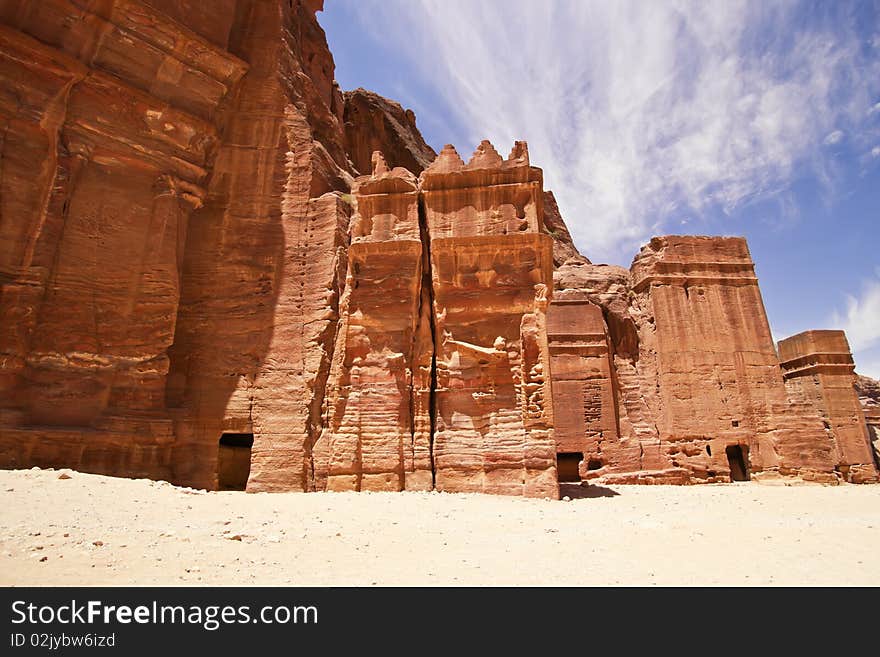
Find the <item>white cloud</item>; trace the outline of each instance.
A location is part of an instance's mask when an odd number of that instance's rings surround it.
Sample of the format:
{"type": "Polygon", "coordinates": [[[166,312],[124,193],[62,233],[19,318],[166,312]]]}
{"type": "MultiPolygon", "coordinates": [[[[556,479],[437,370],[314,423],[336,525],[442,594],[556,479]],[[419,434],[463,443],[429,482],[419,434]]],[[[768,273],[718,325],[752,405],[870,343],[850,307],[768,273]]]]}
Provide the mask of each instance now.
{"type": "Polygon", "coordinates": [[[880,358],[876,353],[873,357],[869,356],[861,357],[857,355],[855,359],[856,370],[857,374],[864,375],[875,379],[880,380],[880,358]]]}
{"type": "Polygon", "coordinates": [[[697,217],[709,207],[719,206],[727,212],[786,187],[801,165],[822,169],[822,141],[839,132],[858,142],[860,127],[880,94],[880,61],[866,54],[856,33],[855,18],[844,11],[805,22],[798,2],[749,0],[647,2],[643,0],[540,2],[529,0],[423,0],[408,2],[356,3],[363,24],[421,68],[423,79],[430,80],[468,134],[450,136],[465,159],[480,140],[489,137],[500,151],[507,151],[515,139],[528,139],[533,163],[544,168],[546,187],[553,189],[578,245],[591,258],[625,263],[653,231],[667,230],[684,211],[697,217]]]}
{"type": "Polygon", "coordinates": [[[876,146],[871,149],[871,156],[874,158],[880,157],[880,146],[876,146]]]}
{"type": "Polygon", "coordinates": [[[845,133],[839,130],[835,130],[827,135],[823,141],[824,145],[834,145],[839,143],[844,139],[845,133]]]}
{"type": "Polygon", "coordinates": [[[858,352],[863,352],[880,345],[880,268],[877,268],[877,278],[864,283],[861,293],[857,296],[847,294],[846,303],[846,311],[842,313],[835,311],[832,315],[830,322],[832,326],[845,331],[853,353],[858,357],[858,352]]]}

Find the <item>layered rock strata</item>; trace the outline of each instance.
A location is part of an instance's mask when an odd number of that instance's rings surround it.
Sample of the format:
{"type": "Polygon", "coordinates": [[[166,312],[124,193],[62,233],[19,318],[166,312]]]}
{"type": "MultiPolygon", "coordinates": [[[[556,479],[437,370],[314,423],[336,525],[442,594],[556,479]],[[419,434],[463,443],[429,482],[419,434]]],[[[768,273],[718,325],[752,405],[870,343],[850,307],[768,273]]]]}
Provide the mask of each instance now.
{"type": "Polygon", "coordinates": [[[340,192],[347,192],[352,179],[343,145],[342,94],[333,82],[333,63],[313,10],[302,4],[258,0],[238,3],[231,47],[250,66],[228,106],[204,208],[199,212],[184,260],[183,296],[172,357],[173,387],[169,387],[168,404],[175,409],[178,450],[175,479],[206,487],[215,486],[218,440],[227,432],[253,434],[248,490],[311,490],[313,483],[311,448],[320,431],[319,418],[336,330],[339,294],[344,281],[350,207],[340,192]]]}
{"type": "Polygon", "coordinates": [[[375,153],[373,176],[358,178],[353,191],[357,209],[353,219],[345,290],[340,306],[341,318],[331,371],[324,432],[316,448],[316,488],[332,490],[428,490],[432,489],[430,400],[433,345],[431,337],[429,291],[422,288],[427,252],[421,240],[418,185],[412,173],[399,167],[390,172],[380,153],[375,153]]]}
{"type": "Polygon", "coordinates": [[[877,482],[877,473],[868,426],[855,386],[856,381],[855,368],[849,346],[843,330],[812,330],[795,335],[779,342],[778,348],[786,384],[791,397],[804,399],[819,412],[827,431],[832,435],[835,449],[836,468],[845,480],[855,483],[877,482]]]}
{"type": "Polygon", "coordinates": [[[0,351],[2,355],[0,445],[4,465],[66,465],[89,471],[132,476],[173,477],[174,421],[165,404],[165,388],[180,299],[185,247],[195,211],[203,206],[218,136],[217,117],[249,66],[227,48],[235,4],[221,1],[208,21],[195,14],[171,18],[157,2],[76,3],[68,0],[16,1],[0,4],[0,116],[3,123],[0,240],[0,351]]]}
{"type": "Polygon", "coordinates": [[[336,324],[336,299],[344,272],[349,206],[337,192],[347,192],[351,180],[342,127],[343,98],[333,79],[333,63],[314,13],[321,3],[221,0],[208,7],[168,0],[115,0],[99,3],[18,0],[0,5],[3,143],[0,351],[3,359],[0,452],[4,465],[67,466],[100,473],[163,478],[210,488],[218,485],[218,441],[225,431],[254,433],[250,489],[309,489],[312,481],[310,456],[336,324]]]}
{"type": "Polygon", "coordinates": [[[867,376],[857,374],[855,386],[863,411],[874,455],[874,462],[880,469],[880,382],[867,376]]]}

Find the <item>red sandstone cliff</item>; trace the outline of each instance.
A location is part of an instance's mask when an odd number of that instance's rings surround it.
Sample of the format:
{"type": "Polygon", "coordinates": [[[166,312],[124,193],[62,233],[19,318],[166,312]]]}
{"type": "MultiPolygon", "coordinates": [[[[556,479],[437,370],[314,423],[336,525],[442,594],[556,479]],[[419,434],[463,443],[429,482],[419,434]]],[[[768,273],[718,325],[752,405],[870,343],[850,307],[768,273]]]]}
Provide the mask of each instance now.
{"type": "Polygon", "coordinates": [[[17,0],[0,4],[4,139],[2,293],[3,408],[0,447],[4,464],[67,465],[94,472],[161,477],[213,488],[216,482],[217,440],[223,430],[254,433],[252,487],[309,488],[309,451],[332,347],[349,209],[337,192],[347,192],[351,179],[342,126],[343,97],[333,81],[333,62],[314,14],[320,3],[230,0],[203,5],[166,0],[118,0],[86,6],[66,0],[17,0]]]}
{"type": "MultiPolygon", "coordinates": [[[[342,94],[334,80],[334,62],[315,16],[320,0],[222,0],[203,4],[173,0],[10,0],[0,3],[0,156],[0,466],[63,466],[107,474],[163,478],[193,486],[256,490],[431,489],[555,496],[556,479],[690,483],[782,474],[822,481],[874,481],[877,473],[865,450],[847,345],[800,353],[816,341],[791,339],[780,368],[747,246],[742,239],[670,236],[652,239],[626,268],[592,264],[576,250],[551,192],[520,141],[506,160],[484,141],[466,165],[451,145],[436,156],[418,132],[412,113],[364,89],[342,94]]],[[[864,386],[864,415],[876,438],[877,415],[864,386]]]]}

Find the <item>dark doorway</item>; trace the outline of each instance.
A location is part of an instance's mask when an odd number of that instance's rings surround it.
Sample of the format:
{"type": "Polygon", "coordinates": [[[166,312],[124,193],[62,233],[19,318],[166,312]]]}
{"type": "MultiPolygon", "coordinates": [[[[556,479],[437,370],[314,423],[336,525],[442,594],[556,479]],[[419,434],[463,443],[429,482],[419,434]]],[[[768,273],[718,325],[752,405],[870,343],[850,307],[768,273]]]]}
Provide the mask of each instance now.
{"type": "Polygon", "coordinates": [[[579,465],[583,458],[583,453],[557,453],[557,470],[559,482],[581,482],[581,478],[579,472],[579,465]]]}
{"type": "Polygon", "coordinates": [[[730,475],[731,481],[750,481],[750,476],[748,462],[748,446],[740,445],[728,445],[725,450],[730,470],[730,475]]]}
{"type": "Polygon", "coordinates": [[[253,433],[223,433],[219,442],[218,466],[217,470],[219,490],[236,490],[245,491],[249,476],[251,460],[251,451],[254,440],[253,433]]]}

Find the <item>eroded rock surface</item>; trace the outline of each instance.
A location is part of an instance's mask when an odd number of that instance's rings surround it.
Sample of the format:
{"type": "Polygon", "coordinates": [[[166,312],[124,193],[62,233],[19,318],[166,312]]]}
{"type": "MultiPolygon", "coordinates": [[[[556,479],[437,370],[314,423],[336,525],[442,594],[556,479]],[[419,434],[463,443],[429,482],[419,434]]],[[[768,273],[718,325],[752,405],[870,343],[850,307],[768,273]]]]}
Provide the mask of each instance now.
{"type": "Polygon", "coordinates": [[[555,269],[561,266],[569,260],[590,264],[589,260],[578,252],[567,226],[563,219],[553,192],[548,190],[544,192],[543,206],[544,210],[544,227],[553,239],[553,258],[555,269]]]}
{"type": "Polygon", "coordinates": [[[551,294],[552,264],[551,239],[541,232],[543,194],[540,170],[530,166],[525,143],[518,143],[505,161],[484,141],[466,166],[449,145],[417,181],[405,168],[390,169],[381,153],[374,153],[372,176],[357,178],[347,277],[323,433],[316,450],[318,483],[331,490],[415,490],[474,491],[555,497],[557,493],[545,312],[551,294]]]}
{"type": "Polygon", "coordinates": [[[432,489],[430,397],[433,349],[427,295],[422,293],[423,274],[427,253],[421,239],[417,179],[402,167],[389,171],[382,155],[375,153],[373,175],[358,178],[353,191],[357,210],[353,219],[345,289],[340,306],[341,318],[331,374],[324,432],[316,448],[317,488],[332,490],[428,490],[432,489]]]}
{"type": "Polygon", "coordinates": [[[185,244],[194,213],[205,204],[210,170],[219,139],[218,116],[248,69],[248,63],[227,48],[234,17],[233,2],[219,2],[211,19],[201,22],[199,13],[173,17],[160,8],[166,3],[113,2],[84,4],[61,0],[36,1],[18,0],[0,5],[0,120],[4,122],[0,272],[2,311],[0,326],[3,402],[0,450],[5,465],[67,465],[94,472],[135,476],[172,477],[175,436],[173,419],[164,402],[181,292],[185,244]]]}
{"type": "Polygon", "coordinates": [[[314,15],[315,3],[221,0],[208,6],[164,0],[87,3],[18,0],[0,6],[3,141],[2,299],[3,409],[0,445],[4,465],[65,465],[100,473],[168,478],[209,488],[217,485],[218,438],[226,431],[255,433],[249,488],[310,488],[310,451],[336,324],[336,302],[347,239],[349,207],[334,191],[347,192],[351,178],[342,133],[342,95],[333,81],[332,59],[314,15]]]}
{"type": "MultiPolygon", "coordinates": [[[[751,476],[794,475],[817,481],[836,481],[834,442],[821,423],[817,409],[807,400],[789,400],[748,250],[743,239],[669,236],[656,238],[635,257],[631,271],[570,260],[556,270],[557,301],[570,295],[591,301],[602,309],[612,362],[611,375],[617,426],[607,420],[593,445],[584,444],[581,476],[606,482],[651,483],[689,483],[747,478],[751,476]]],[[[605,408],[585,396],[576,414],[599,417],[605,408]]],[[[561,445],[583,435],[557,423],[557,444],[561,445]]],[[[582,336],[590,335],[587,309],[581,313],[582,336]]]]}
{"type": "Polygon", "coordinates": [[[436,361],[434,460],[436,489],[450,491],[475,491],[557,497],[558,492],[556,476],[546,312],[552,293],[552,239],[543,232],[543,195],[541,170],[530,166],[526,144],[519,141],[505,160],[484,140],[466,165],[449,144],[421,177],[431,265],[436,361]]]}
{"type": "Polygon", "coordinates": [[[787,475],[824,482],[876,480],[867,440],[880,427],[880,388],[860,378],[861,422],[846,339],[819,332],[780,343],[787,385],[770,334],[749,251],[743,239],[669,236],[652,239],[627,268],[593,264],[577,251],[553,196],[520,141],[506,159],[484,141],[466,164],[451,145],[436,155],[417,131],[413,112],[363,89],[343,94],[334,80],[334,62],[316,16],[321,0],[105,0],[9,0],[0,4],[0,449],[1,467],[69,467],[96,473],[166,479],[194,487],[252,490],[445,490],[556,497],[558,479],[635,483],[692,483],[787,475]]]}

